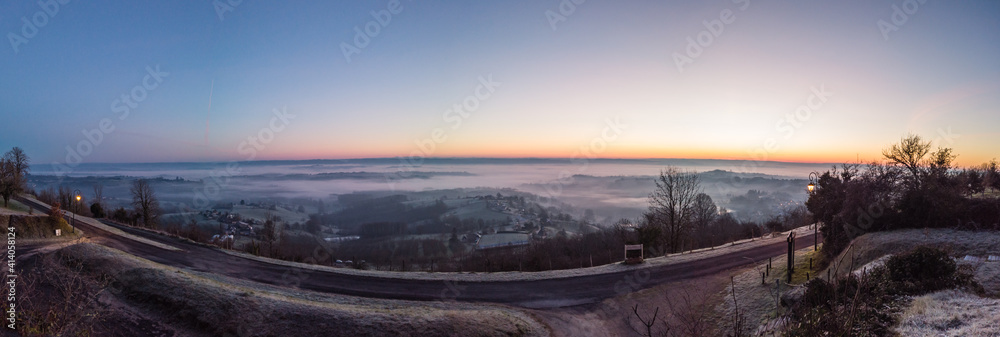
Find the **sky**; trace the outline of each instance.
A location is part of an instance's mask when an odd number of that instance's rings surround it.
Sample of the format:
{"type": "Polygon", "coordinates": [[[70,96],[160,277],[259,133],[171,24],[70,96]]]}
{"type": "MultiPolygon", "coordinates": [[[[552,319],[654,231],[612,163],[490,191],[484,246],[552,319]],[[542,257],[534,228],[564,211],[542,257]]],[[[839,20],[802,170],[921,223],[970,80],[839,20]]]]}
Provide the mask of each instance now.
{"type": "Polygon", "coordinates": [[[79,163],[375,158],[418,155],[428,157],[676,158],[768,160],[798,162],[849,162],[878,159],[880,150],[912,132],[956,151],[959,165],[975,165],[1000,156],[1000,2],[992,1],[627,1],[313,1],[271,2],[231,0],[132,2],[42,0],[0,3],[0,102],[0,150],[20,145],[37,165],[73,167],[79,163]]]}

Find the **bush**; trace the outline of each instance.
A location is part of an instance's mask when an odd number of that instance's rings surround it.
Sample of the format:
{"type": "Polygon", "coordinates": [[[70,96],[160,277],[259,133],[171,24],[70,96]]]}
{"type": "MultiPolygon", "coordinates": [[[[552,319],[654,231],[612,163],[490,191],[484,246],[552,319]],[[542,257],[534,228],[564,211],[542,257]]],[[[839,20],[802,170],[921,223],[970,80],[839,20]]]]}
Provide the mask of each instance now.
{"type": "Polygon", "coordinates": [[[915,296],[952,287],[969,287],[981,292],[981,287],[973,281],[971,273],[959,268],[945,250],[921,246],[907,253],[893,256],[884,265],[870,270],[859,278],[852,274],[829,283],[818,278],[806,283],[806,291],[789,311],[793,323],[788,332],[789,336],[844,335],[861,336],[879,336],[888,335],[896,320],[895,315],[900,309],[906,295],[915,296]]]}
{"type": "Polygon", "coordinates": [[[893,289],[903,294],[919,294],[931,292],[955,286],[957,266],[954,260],[950,258],[944,250],[929,247],[921,246],[906,254],[900,255],[893,255],[886,263],[888,280],[893,283],[893,289]]]}

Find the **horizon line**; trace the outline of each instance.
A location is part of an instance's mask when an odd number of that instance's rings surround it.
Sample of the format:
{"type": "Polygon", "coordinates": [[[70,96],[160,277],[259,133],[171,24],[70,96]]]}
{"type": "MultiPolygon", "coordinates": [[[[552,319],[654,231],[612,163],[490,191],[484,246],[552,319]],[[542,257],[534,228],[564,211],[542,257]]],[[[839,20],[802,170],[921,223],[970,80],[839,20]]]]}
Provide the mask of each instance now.
{"type": "MultiPolygon", "coordinates": [[[[608,158],[582,158],[560,157],[482,157],[449,156],[445,157],[423,157],[419,160],[452,160],[456,159],[467,160],[487,159],[492,160],[556,160],[579,161],[640,161],[663,160],[710,161],[741,162],[753,162],[810,165],[832,164],[837,165],[847,162],[821,162],[739,159],[713,158],[693,158],[659,157],[630,158],[626,157],[608,158]]],[[[81,163],[77,165],[116,164],[141,165],[146,164],[206,164],[234,162],[239,163],[298,162],[321,161],[353,161],[376,160],[407,160],[411,156],[395,156],[391,157],[371,157],[335,158],[288,159],[238,160],[179,161],[143,162],[95,162],[81,163]]]]}

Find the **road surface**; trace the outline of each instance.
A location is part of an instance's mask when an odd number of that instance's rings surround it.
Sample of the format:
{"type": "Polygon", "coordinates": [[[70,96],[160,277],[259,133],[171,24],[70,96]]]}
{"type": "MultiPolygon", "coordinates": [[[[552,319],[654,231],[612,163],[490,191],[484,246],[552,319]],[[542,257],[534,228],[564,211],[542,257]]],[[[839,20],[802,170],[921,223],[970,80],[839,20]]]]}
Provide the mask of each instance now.
{"type": "MultiPolygon", "coordinates": [[[[282,265],[225,253],[218,248],[204,246],[124,226],[106,223],[127,233],[178,248],[176,251],[163,249],[114,234],[92,225],[97,220],[77,216],[76,223],[89,240],[165,265],[212,273],[269,284],[322,292],[377,298],[412,300],[448,300],[501,303],[531,308],[561,307],[598,302],[611,297],[661,284],[709,275],[745,266],[787,253],[787,244],[782,240],[775,243],[691,261],[612,273],[551,279],[477,282],[405,279],[364,275],[356,275],[320,270],[313,270],[282,265]]],[[[813,245],[813,235],[804,235],[796,239],[796,250],[813,245]]],[[[44,212],[48,211],[47,206],[30,199],[18,198],[19,201],[44,212]]],[[[18,246],[21,255],[39,248],[39,244],[18,246]]]]}

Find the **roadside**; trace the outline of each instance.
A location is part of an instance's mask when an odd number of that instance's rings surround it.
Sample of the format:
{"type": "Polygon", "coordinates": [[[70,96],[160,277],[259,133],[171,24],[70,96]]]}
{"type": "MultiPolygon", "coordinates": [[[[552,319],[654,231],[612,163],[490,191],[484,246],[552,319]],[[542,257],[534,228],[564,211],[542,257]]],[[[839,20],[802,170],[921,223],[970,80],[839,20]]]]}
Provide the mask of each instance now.
{"type": "MultiPolygon", "coordinates": [[[[870,233],[855,239],[849,248],[836,257],[828,268],[821,270],[808,267],[808,258],[814,255],[812,247],[796,251],[796,268],[791,286],[785,283],[785,256],[772,259],[771,273],[761,285],[761,272],[766,272],[767,261],[763,261],[735,276],[734,281],[740,311],[745,313],[752,334],[782,334],[785,322],[785,295],[804,291],[805,273],[810,272],[809,278],[841,277],[850,272],[858,273],[884,263],[890,255],[903,253],[919,246],[928,246],[945,249],[958,265],[970,271],[974,280],[983,286],[984,294],[979,295],[960,290],[944,290],[907,299],[894,330],[904,336],[930,335],[953,336],[1000,336],[1000,321],[995,321],[1000,311],[1000,261],[989,261],[988,256],[1000,256],[1000,232],[986,231],[977,232],[948,229],[912,229],[899,231],[870,233]],[[775,278],[780,279],[780,289],[776,291],[775,278]]],[[[731,298],[717,307],[723,317],[733,317],[735,307],[731,298]]],[[[725,292],[731,296],[733,287],[727,286],[725,292]]],[[[724,326],[732,326],[723,320],[724,326]]]]}
{"type": "Polygon", "coordinates": [[[360,276],[385,277],[414,280],[430,280],[439,281],[452,280],[462,282],[491,282],[544,280],[632,272],[690,262],[785,242],[787,235],[794,231],[799,238],[805,236],[812,237],[812,226],[805,226],[786,232],[772,234],[764,237],[739,241],[715,247],[645,259],[643,264],[628,265],[616,263],[584,268],[533,272],[496,272],[488,273],[466,272],[404,272],[364,270],[316,265],[267,258],[231,250],[220,250],[227,254],[253,260],[284,266],[320,271],[360,276]]]}
{"type": "Polygon", "coordinates": [[[374,299],[290,289],[212,274],[169,267],[100,245],[81,243],[22,260],[28,278],[35,277],[31,291],[36,299],[22,306],[23,324],[38,329],[40,335],[63,331],[89,332],[96,335],[107,333],[144,335],[153,332],[158,335],[226,335],[249,336],[283,335],[293,330],[297,335],[341,335],[364,336],[401,335],[451,336],[456,334],[482,336],[545,336],[551,333],[530,315],[504,305],[451,302],[430,302],[374,299]],[[74,305],[66,308],[59,288],[73,286],[74,305]],[[62,314],[54,317],[32,315],[56,310],[62,314]],[[56,269],[61,270],[58,275],[31,274],[56,269]],[[113,331],[105,331],[107,326],[114,326],[113,331]]]}

